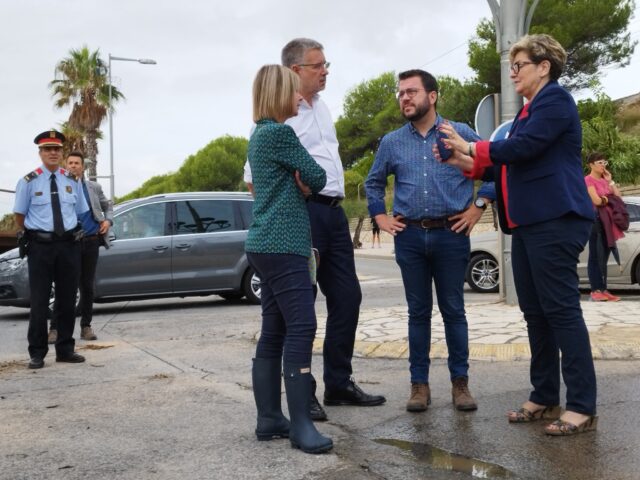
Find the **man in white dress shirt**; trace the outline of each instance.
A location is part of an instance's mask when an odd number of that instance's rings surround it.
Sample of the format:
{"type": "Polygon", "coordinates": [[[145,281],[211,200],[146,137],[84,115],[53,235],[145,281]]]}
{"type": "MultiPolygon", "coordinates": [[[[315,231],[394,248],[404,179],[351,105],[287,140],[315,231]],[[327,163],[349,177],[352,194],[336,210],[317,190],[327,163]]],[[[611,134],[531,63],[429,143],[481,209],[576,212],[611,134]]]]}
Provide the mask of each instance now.
{"type": "MultiPolygon", "coordinates": [[[[334,125],[328,107],[317,94],[325,88],[329,65],[325,58],[322,45],[313,39],[298,38],[289,42],[282,50],[282,64],[297,73],[301,80],[300,92],[304,99],[299,106],[298,115],[289,119],[285,122],[293,128],[302,144],[327,174],[326,187],[318,194],[310,195],[307,202],[311,225],[313,246],[319,250],[321,260],[317,273],[318,284],[326,299],[328,314],[323,352],[324,368],[324,405],[377,406],[387,401],[383,396],[366,394],[351,377],[352,369],[351,363],[362,295],[355,269],[353,247],[346,215],[340,204],[344,197],[344,173],[338,150],[338,143],[334,125]]],[[[311,404],[311,417],[318,421],[327,420],[326,414],[317,400],[314,392],[311,404]]],[[[244,179],[251,191],[251,173],[247,162],[245,169],[244,179]]]]}

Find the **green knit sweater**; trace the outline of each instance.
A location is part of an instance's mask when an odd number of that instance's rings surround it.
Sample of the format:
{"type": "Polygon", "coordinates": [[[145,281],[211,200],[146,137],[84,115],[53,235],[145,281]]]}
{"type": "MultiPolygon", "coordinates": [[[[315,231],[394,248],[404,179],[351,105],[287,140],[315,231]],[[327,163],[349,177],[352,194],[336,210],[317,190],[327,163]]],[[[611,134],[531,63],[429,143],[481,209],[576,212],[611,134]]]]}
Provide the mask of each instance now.
{"type": "Polygon", "coordinates": [[[304,197],[295,182],[294,173],[299,170],[302,182],[310,187],[313,193],[317,193],[324,188],[326,181],[326,173],[315,161],[301,144],[294,131],[289,125],[278,123],[271,119],[262,119],[258,123],[249,143],[248,155],[253,181],[255,200],[253,206],[253,222],[249,230],[245,247],[246,251],[256,253],[295,254],[308,257],[312,246],[309,219],[304,197]]]}

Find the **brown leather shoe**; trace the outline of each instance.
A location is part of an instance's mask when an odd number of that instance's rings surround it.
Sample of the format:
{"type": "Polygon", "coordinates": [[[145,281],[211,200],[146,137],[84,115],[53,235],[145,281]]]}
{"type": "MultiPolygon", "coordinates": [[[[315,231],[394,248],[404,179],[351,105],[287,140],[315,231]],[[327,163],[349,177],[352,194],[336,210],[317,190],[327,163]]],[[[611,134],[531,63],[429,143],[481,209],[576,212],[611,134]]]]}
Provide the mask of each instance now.
{"type": "Polygon", "coordinates": [[[86,326],[88,327],[82,327],[81,330],[81,339],[86,340],[97,340],[97,337],[90,326],[86,326]]]}
{"type": "Polygon", "coordinates": [[[452,397],[453,403],[456,409],[462,411],[477,410],[477,405],[468,388],[468,378],[464,377],[458,377],[452,380],[452,397]]]}
{"type": "Polygon", "coordinates": [[[406,406],[406,410],[412,412],[421,412],[427,410],[428,405],[431,403],[430,388],[428,384],[422,383],[411,383],[411,391],[410,398],[406,406]]]}
{"type": "Polygon", "coordinates": [[[57,330],[53,329],[49,331],[48,336],[48,344],[55,344],[57,340],[57,330]]]}

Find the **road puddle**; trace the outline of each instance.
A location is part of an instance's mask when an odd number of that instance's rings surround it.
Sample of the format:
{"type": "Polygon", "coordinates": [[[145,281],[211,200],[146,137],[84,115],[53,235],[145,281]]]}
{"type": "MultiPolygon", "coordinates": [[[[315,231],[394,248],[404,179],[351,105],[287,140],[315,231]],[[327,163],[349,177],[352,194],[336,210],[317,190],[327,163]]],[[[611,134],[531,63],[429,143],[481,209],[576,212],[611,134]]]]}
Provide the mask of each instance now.
{"type": "Polygon", "coordinates": [[[513,478],[513,474],[510,471],[499,465],[486,462],[476,459],[456,454],[422,443],[418,443],[393,439],[375,439],[374,441],[381,444],[393,446],[411,454],[415,458],[422,463],[427,464],[435,469],[465,473],[470,475],[474,478],[513,478]]]}

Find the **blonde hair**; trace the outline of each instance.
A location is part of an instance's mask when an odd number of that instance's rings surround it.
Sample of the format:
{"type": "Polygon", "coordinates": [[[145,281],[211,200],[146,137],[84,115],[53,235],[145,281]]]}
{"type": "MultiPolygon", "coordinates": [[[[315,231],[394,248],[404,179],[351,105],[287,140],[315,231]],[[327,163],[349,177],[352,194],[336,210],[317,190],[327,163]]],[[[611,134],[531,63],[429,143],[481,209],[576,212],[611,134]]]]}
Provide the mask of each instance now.
{"type": "Polygon", "coordinates": [[[509,54],[511,63],[519,52],[523,52],[527,54],[533,63],[538,64],[545,60],[549,61],[550,65],[550,80],[557,80],[561,75],[567,60],[567,53],[559,42],[549,35],[545,34],[534,34],[532,35],[526,35],[511,46],[509,54]]]}
{"type": "Polygon", "coordinates": [[[257,74],[253,84],[253,121],[256,122],[261,119],[267,118],[278,119],[285,119],[291,117],[294,112],[294,95],[298,91],[300,82],[298,75],[288,68],[278,65],[266,65],[261,67],[257,74]]]}

